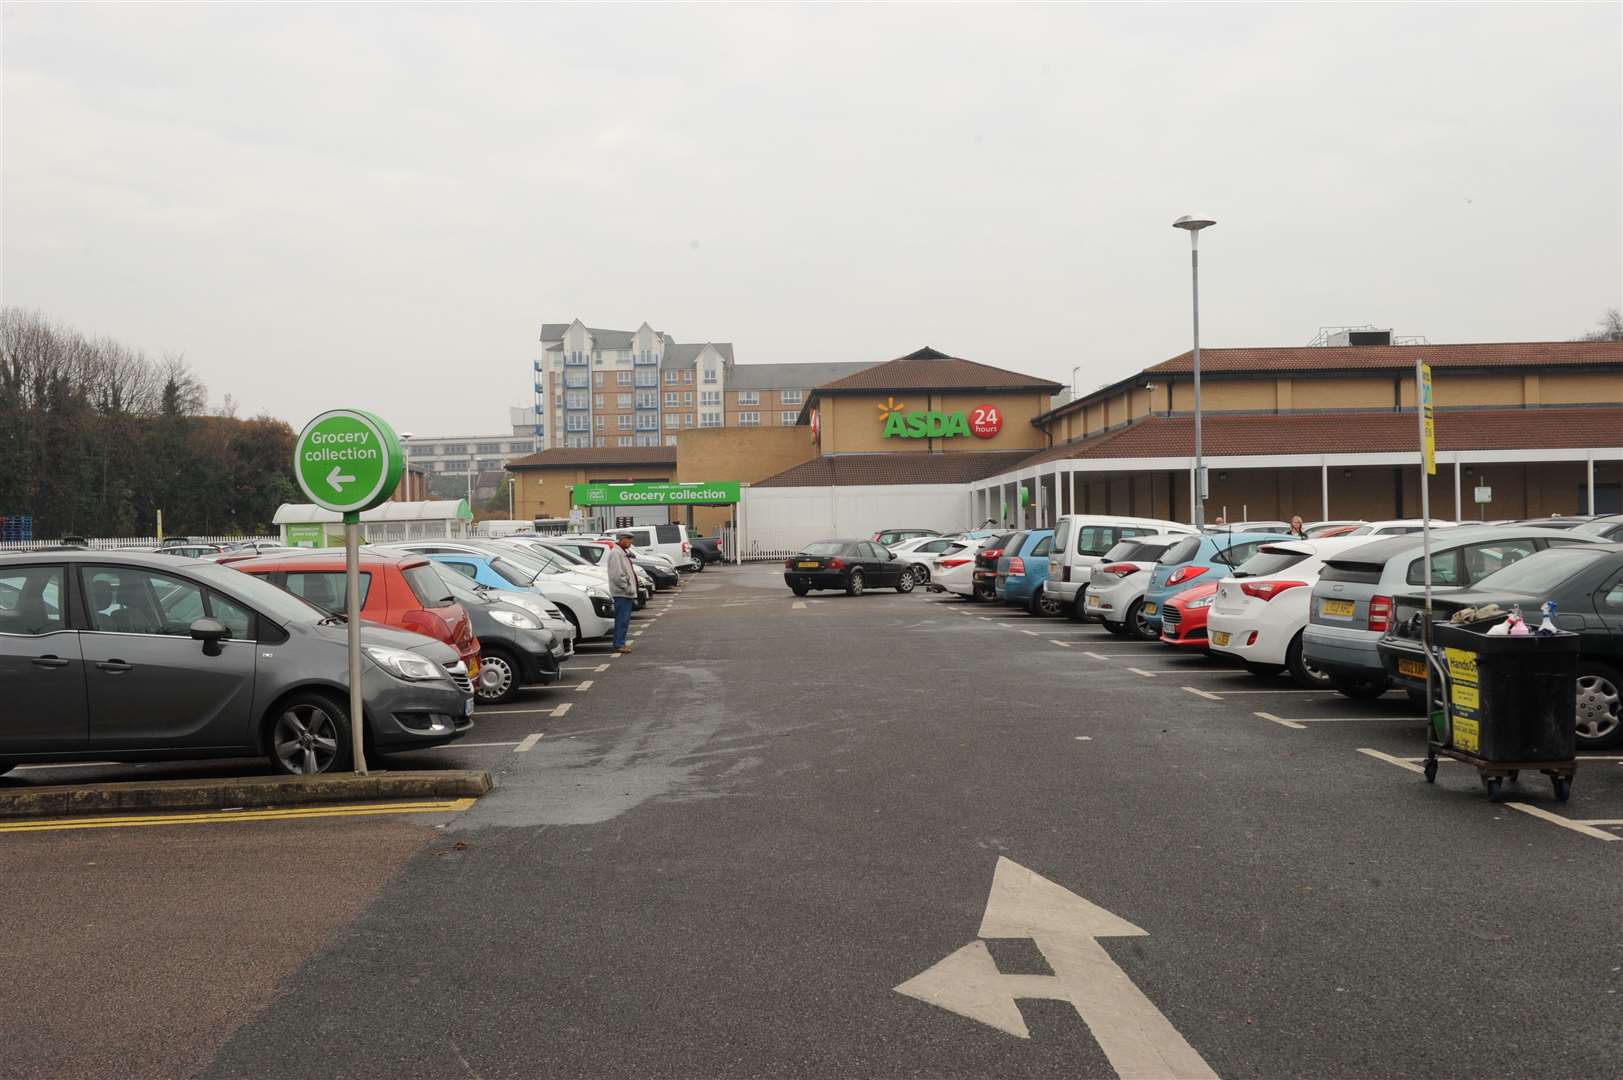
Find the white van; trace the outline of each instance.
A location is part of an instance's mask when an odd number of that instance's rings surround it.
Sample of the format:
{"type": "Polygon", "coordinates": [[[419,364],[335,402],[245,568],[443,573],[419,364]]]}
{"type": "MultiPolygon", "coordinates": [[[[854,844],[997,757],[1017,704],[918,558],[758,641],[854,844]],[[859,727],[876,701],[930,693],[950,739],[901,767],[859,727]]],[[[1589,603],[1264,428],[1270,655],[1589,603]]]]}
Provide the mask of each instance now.
{"type": "Polygon", "coordinates": [[[632,536],[634,546],[639,552],[652,552],[667,555],[677,569],[684,570],[697,569],[698,565],[692,554],[691,547],[685,525],[679,524],[659,524],[655,525],[640,525],[608,530],[605,535],[617,537],[623,534],[632,536]]]}
{"type": "Polygon", "coordinates": [[[1074,619],[1084,619],[1083,599],[1093,568],[1107,552],[1124,538],[1159,534],[1198,535],[1198,531],[1191,525],[1164,520],[1113,515],[1064,515],[1057,521],[1049,563],[1048,577],[1043,587],[1046,594],[1074,619]]]}

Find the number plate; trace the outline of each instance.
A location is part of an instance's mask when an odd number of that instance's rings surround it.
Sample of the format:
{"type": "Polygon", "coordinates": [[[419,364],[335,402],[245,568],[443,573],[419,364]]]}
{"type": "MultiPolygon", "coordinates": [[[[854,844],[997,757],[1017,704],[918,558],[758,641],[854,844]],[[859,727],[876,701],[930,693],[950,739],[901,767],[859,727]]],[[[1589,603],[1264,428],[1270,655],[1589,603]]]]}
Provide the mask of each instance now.
{"type": "Polygon", "coordinates": [[[470,697],[464,701],[464,717],[473,715],[474,705],[474,699],[470,697]]]}
{"type": "Polygon", "coordinates": [[[819,569],[821,565],[820,563],[813,561],[801,561],[797,564],[800,569],[819,569]]]}
{"type": "Polygon", "coordinates": [[[1212,635],[1213,644],[1220,647],[1228,645],[1231,637],[1229,632],[1216,631],[1212,635]]]}
{"type": "Polygon", "coordinates": [[[1158,605],[1154,603],[1145,603],[1141,609],[1143,614],[1147,616],[1152,616],[1158,613],[1158,605]]]}
{"type": "Polygon", "coordinates": [[[1397,667],[1399,674],[1423,680],[1426,676],[1426,664],[1422,661],[1407,659],[1398,659],[1397,667]]]}
{"type": "Polygon", "coordinates": [[[1333,600],[1327,599],[1322,601],[1321,608],[1321,613],[1326,616],[1351,617],[1356,614],[1356,605],[1355,601],[1333,600]]]}
{"type": "Polygon", "coordinates": [[[1086,606],[1092,608],[1098,608],[1103,606],[1103,601],[1099,596],[1089,595],[1086,598],[1086,606]]]}

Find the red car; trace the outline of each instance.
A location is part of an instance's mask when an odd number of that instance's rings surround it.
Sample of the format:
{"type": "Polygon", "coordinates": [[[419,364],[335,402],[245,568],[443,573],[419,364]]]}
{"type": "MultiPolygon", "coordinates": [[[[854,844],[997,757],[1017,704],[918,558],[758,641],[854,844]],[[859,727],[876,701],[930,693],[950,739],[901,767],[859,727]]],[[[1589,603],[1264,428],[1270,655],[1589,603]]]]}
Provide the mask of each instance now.
{"type": "Polygon", "coordinates": [[[1177,593],[1162,605],[1160,642],[1174,647],[1208,648],[1207,618],[1218,589],[1218,582],[1213,581],[1196,585],[1177,593]]]}
{"type": "MultiPolygon", "coordinates": [[[[478,680],[480,647],[465,608],[453,597],[429,561],[421,555],[388,555],[363,552],[359,557],[362,620],[417,633],[439,640],[454,648],[467,666],[469,680],[478,680]]],[[[222,561],[231,568],[268,579],[272,583],[324,609],[341,615],[345,610],[345,558],[342,551],[293,551],[222,561]]]]}

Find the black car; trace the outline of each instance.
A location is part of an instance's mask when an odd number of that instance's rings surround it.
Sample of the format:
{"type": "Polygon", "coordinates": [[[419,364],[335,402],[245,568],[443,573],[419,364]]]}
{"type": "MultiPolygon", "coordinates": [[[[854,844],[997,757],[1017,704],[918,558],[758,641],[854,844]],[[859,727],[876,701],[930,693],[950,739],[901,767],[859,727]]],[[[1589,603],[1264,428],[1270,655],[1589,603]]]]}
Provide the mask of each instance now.
{"type": "Polygon", "coordinates": [[[1016,538],[1025,535],[1020,532],[1009,532],[986,539],[976,553],[973,572],[972,600],[991,600],[996,598],[995,585],[998,561],[1016,538]]]}
{"type": "Polygon", "coordinates": [[[498,704],[512,699],[522,685],[550,684],[558,681],[560,670],[556,636],[524,608],[501,601],[499,592],[483,590],[448,566],[431,562],[439,576],[468,613],[473,631],[479,642],[481,673],[475,688],[477,701],[484,705],[498,704]]]}
{"type": "Polygon", "coordinates": [[[719,537],[690,537],[689,541],[692,555],[696,561],[703,565],[717,564],[723,561],[723,557],[719,537]]]}
{"type": "Polygon", "coordinates": [[[849,539],[829,539],[808,544],[798,553],[785,561],[785,580],[795,595],[803,596],[813,589],[842,590],[849,595],[859,595],[869,587],[894,587],[897,592],[906,593],[913,591],[915,579],[911,564],[873,541],[849,539]]]}
{"type": "MultiPolygon", "coordinates": [[[[1541,605],[1548,600],[1557,605],[1553,621],[1557,628],[1579,634],[1577,729],[1580,750],[1601,750],[1623,742],[1623,544],[1561,546],[1538,552],[1481,579],[1468,590],[1432,597],[1433,619],[1446,620],[1456,611],[1495,602],[1505,611],[1518,604],[1530,627],[1539,626],[1541,605]]],[[[1422,695],[1426,682],[1423,650],[1420,641],[1423,594],[1410,592],[1396,596],[1393,628],[1380,642],[1381,661],[1395,682],[1422,695]]]]}

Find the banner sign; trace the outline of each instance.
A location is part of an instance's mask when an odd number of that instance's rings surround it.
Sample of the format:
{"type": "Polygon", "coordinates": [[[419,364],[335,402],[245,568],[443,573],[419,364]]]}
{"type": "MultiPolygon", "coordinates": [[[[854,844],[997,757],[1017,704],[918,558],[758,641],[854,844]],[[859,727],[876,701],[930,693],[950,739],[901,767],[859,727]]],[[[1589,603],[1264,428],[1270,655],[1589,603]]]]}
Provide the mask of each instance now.
{"type": "Polygon", "coordinates": [[[1432,374],[1429,364],[1422,364],[1420,368],[1421,376],[1421,407],[1423,415],[1423,450],[1426,475],[1436,475],[1434,418],[1433,411],[1432,374]]]}
{"type": "Polygon", "coordinates": [[[608,483],[576,483],[571,490],[574,506],[697,505],[725,505],[739,503],[741,495],[741,482],[736,481],[682,483],[660,482],[608,483]]]}

